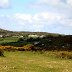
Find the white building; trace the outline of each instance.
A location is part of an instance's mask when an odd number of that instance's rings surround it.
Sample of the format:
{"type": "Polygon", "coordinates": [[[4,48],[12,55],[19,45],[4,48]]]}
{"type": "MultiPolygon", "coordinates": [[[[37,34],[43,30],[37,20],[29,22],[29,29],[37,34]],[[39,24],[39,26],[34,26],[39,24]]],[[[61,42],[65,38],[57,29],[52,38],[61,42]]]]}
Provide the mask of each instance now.
{"type": "Polygon", "coordinates": [[[0,35],[0,37],[3,37],[3,35],[0,35]]]}
{"type": "Polygon", "coordinates": [[[40,38],[44,38],[45,36],[46,35],[41,35],[40,38]]]}
{"type": "Polygon", "coordinates": [[[38,38],[40,36],[36,35],[28,35],[29,38],[38,38]]]}

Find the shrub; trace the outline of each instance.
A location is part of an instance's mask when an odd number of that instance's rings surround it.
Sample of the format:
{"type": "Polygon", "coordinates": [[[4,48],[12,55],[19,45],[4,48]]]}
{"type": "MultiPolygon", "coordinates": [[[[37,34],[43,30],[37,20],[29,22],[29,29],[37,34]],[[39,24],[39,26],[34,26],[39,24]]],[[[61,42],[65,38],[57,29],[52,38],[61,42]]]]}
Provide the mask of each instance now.
{"type": "Polygon", "coordinates": [[[29,44],[26,45],[22,47],[26,50],[24,51],[28,50],[27,51],[33,50],[34,46],[35,45],[29,44]]]}
{"type": "Polygon", "coordinates": [[[3,50],[0,49],[0,56],[4,57],[4,53],[3,50]]]}
{"type": "Polygon", "coordinates": [[[13,51],[17,50],[17,48],[13,46],[0,46],[0,49],[3,50],[9,51],[13,51]]]}
{"type": "Polygon", "coordinates": [[[22,47],[18,47],[17,50],[20,51],[24,51],[26,50],[22,47]]]}
{"type": "Polygon", "coordinates": [[[23,41],[25,40],[23,38],[19,38],[18,41],[18,42],[23,41]]]}

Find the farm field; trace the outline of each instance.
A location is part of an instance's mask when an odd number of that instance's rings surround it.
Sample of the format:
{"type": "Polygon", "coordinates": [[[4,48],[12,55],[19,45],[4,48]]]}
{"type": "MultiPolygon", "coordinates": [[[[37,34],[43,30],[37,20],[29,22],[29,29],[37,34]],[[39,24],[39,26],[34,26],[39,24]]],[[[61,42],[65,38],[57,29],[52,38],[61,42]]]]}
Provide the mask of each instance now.
{"type": "MultiPolygon", "coordinates": [[[[49,52],[41,52],[37,51],[39,52],[31,51],[13,51],[15,52],[9,51],[11,52],[7,51],[4,51],[4,56],[6,57],[0,57],[0,72],[72,72],[72,59],[60,58],[56,58],[54,54],[57,52],[47,51],[49,52]]],[[[57,53],[58,55],[58,52],[57,53]]]]}
{"type": "Polygon", "coordinates": [[[16,42],[17,42],[18,38],[16,37],[8,37],[4,38],[0,38],[0,44],[5,43],[16,42]]]}

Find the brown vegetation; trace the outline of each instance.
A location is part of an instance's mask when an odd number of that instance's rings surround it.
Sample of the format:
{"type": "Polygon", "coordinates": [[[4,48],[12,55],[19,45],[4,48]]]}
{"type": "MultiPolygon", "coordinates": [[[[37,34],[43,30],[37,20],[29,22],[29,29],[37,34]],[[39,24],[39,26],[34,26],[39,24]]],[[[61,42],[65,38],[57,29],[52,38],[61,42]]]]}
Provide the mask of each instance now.
{"type": "Polygon", "coordinates": [[[9,50],[13,51],[12,50],[24,51],[28,51],[33,50],[34,46],[32,44],[28,44],[22,47],[18,47],[10,46],[1,46],[0,44],[0,49],[2,50],[6,50],[11,51],[9,50]]]}
{"type": "Polygon", "coordinates": [[[72,53],[67,51],[63,51],[56,53],[56,57],[59,58],[70,59],[72,59],[72,53]]]}

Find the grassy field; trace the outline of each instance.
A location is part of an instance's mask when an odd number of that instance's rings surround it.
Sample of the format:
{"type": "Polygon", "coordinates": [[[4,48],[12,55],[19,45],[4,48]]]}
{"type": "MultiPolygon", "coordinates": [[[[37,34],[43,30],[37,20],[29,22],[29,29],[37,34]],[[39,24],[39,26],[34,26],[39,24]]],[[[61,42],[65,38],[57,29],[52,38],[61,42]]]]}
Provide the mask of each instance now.
{"type": "Polygon", "coordinates": [[[0,38],[0,44],[5,43],[16,42],[17,42],[18,38],[16,37],[8,37],[4,38],[0,38]]]}
{"type": "Polygon", "coordinates": [[[0,72],[72,72],[72,60],[70,59],[65,59],[57,58],[53,56],[54,52],[43,52],[45,53],[41,52],[27,51],[22,52],[24,51],[14,51],[16,52],[9,51],[11,52],[5,51],[4,53],[5,57],[0,57],[0,72]]]}

